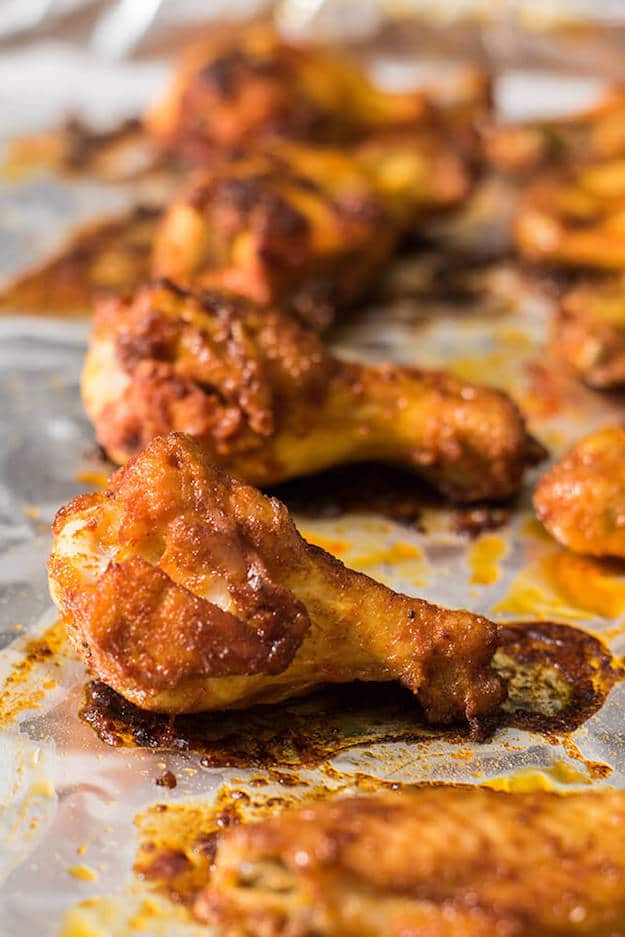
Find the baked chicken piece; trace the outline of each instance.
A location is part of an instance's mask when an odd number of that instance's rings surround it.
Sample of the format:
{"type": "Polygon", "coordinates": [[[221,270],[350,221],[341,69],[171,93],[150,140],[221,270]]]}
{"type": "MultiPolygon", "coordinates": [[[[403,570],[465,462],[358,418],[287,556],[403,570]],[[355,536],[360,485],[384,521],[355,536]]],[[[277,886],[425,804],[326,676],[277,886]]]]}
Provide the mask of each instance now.
{"type": "Polygon", "coordinates": [[[467,169],[442,138],[430,133],[418,140],[399,138],[372,141],[353,151],[281,142],[269,150],[222,163],[220,167],[197,175],[166,210],[154,242],[153,273],[182,283],[237,292],[261,303],[277,303],[320,330],[330,324],[337,308],[350,305],[372,286],[393,252],[402,229],[411,226],[423,211],[449,207],[466,195],[470,184],[467,169]]]}
{"type": "Polygon", "coordinates": [[[604,428],[585,437],[541,478],[534,495],[534,503],[538,517],[554,537],[561,543],[575,552],[597,556],[625,557],[625,427],[616,426],[604,428]]]}
{"type": "Polygon", "coordinates": [[[223,937],[403,937],[490,937],[496,934],[518,937],[619,937],[625,920],[625,792],[607,791],[562,795],[546,792],[511,794],[480,789],[439,788],[347,798],[289,810],[265,821],[234,826],[219,836],[215,863],[209,884],[194,903],[199,920],[213,923],[223,937]]]}
{"type": "Polygon", "coordinates": [[[379,89],[369,80],[362,68],[342,55],[323,47],[290,43],[269,27],[255,26],[213,35],[190,46],[183,54],[172,86],[145,118],[145,126],[161,145],[195,162],[206,162],[223,150],[244,150],[261,141],[277,137],[306,140],[317,143],[346,143],[370,134],[422,124],[430,112],[427,96],[422,90],[395,93],[379,89]]]}
{"type": "Polygon", "coordinates": [[[364,575],[348,570],[332,556],[302,540],[283,504],[227,476],[189,437],[173,434],[157,439],[111,478],[107,492],[80,496],[58,512],[54,525],[54,541],[49,567],[51,595],[65,619],[76,648],[99,678],[140,708],[172,713],[227,709],[279,701],[304,693],[320,683],[399,680],[416,694],[429,720],[440,723],[492,713],[505,696],[502,682],[490,665],[496,645],[496,625],[467,611],[451,611],[394,592],[364,575]]]}
{"type": "Polygon", "coordinates": [[[191,293],[166,281],[140,290],[131,300],[104,300],[96,312],[82,380],[83,399],[100,443],[114,462],[124,463],[154,437],[175,430],[195,437],[213,461],[247,482],[265,486],[341,464],[369,460],[385,461],[412,468],[447,496],[458,501],[507,498],[519,489],[526,466],[542,453],[536,442],[528,435],[520,412],[504,393],[464,382],[446,373],[393,365],[367,365],[337,360],[315,334],[290,317],[223,293],[191,293]]]}
{"type": "Polygon", "coordinates": [[[517,175],[528,175],[541,168],[587,161],[601,161],[625,157],[625,88],[616,87],[610,92],[605,99],[595,106],[576,114],[558,119],[548,119],[515,124],[503,124],[486,127],[483,132],[485,154],[490,163],[500,171],[517,175]]]}
{"type": "Polygon", "coordinates": [[[521,200],[515,223],[515,239],[521,254],[530,261],[573,267],[582,267],[603,270],[625,270],[625,158],[565,170],[540,179],[529,188],[521,200]]]}
{"type": "Polygon", "coordinates": [[[591,279],[581,282],[566,292],[561,299],[554,319],[553,331],[553,345],[557,353],[570,364],[580,377],[589,385],[598,389],[609,389],[625,385],[625,274],[617,274],[599,281],[591,279]]]}

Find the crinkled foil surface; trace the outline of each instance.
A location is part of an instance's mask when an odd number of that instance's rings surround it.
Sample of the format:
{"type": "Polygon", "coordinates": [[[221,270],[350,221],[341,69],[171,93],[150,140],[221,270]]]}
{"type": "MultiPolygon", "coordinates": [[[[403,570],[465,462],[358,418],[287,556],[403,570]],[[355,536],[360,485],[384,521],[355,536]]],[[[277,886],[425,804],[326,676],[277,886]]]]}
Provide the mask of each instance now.
{"type": "MultiPolygon", "coordinates": [[[[571,734],[551,736],[505,727],[484,744],[416,731],[412,739],[384,741],[381,731],[374,743],[339,749],[317,763],[281,765],[279,773],[253,766],[228,768],[203,766],[199,755],[106,745],[78,717],[86,677],[82,665],[65,653],[37,653],[36,641],[56,620],[47,592],[45,564],[50,543],[49,526],[56,508],[87,486],[76,477],[94,437],[80,404],[79,381],[87,324],[9,316],[0,319],[0,679],[4,681],[0,711],[0,937],[208,933],[131,873],[137,847],[134,818],[155,802],[182,803],[197,797],[213,798],[225,784],[258,791],[258,775],[264,775],[263,795],[304,792],[314,784],[349,791],[362,776],[400,782],[445,781],[480,783],[495,778],[541,777],[573,786],[625,784],[624,683],[617,683],[598,712],[571,734]],[[167,768],[178,777],[172,791],[154,784],[167,768]]],[[[615,656],[625,652],[625,576],[615,569],[607,582],[595,568],[565,569],[558,582],[538,582],[541,557],[559,552],[532,524],[528,495],[503,527],[472,540],[454,529],[442,508],[431,508],[421,530],[369,514],[298,518],[302,532],[339,553],[340,558],[403,591],[452,606],[464,606],[500,620],[552,619],[602,634],[615,656]]],[[[502,270],[500,278],[500,308],[496,312],[435,307],[415,317],[409,298],[373,306],[334,336],[337,350],[357,357],[453,367],[459,373],[505,387],[525,406],[533,429],[557,456],[578,435],[617,416],[620,404],[579,389],[554,413],[536,391],[537,372],[543,382],[553,379],[540,351],[549,312],[547,301],[516,291],[513,272],[502,270]]],[[[134,192],[79,180],[70,181],[44,176],[2,185],[0,192],[1,271],[4,276],[43,257],[72,223],[128,203],[134,192]]],[[[113,120],[148,98],[165,73],[159,66],[110,66],[132,77],[132,96],[121,96],[119,73],[108,83],[106,70],[72,54],[59,65],[65,81],[80,81],[85,108],[113,120]]],[[[20,109],[13,103],[12,131],[56,119],[62,96],[60,88],[45,89],[28,71],[62,52],[52,48],[13,64],[13,87],[24,84],[20,109]]],[[[410,279],[412,267],[408,257],[397,274],[410,279]]]]}

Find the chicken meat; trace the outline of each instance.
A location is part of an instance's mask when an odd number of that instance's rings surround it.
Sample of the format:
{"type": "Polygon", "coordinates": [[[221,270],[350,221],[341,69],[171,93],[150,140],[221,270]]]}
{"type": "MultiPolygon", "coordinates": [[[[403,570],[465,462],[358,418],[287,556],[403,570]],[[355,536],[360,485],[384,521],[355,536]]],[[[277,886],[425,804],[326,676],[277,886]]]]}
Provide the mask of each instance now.
{"type": "Polygon", "coordinates": [[[198,440],[211,459],[242,480],[265,486],[342,464],[370,460],[384,461],[412,469],[456,502],[506,498],[519,490],[526,467],[544,453],[528,434],[518,408],[503,392],[467,383],[446,373],[396,365],[369,365],[339,360],[329,352],[316,334],[289,317],[224,293],[191,293],[167,281],[142,288],[131,300],[105,299],[96,313],[82,380],[83,399],[99,441],[113,461],[123,464],[155,436],[174,431],[186,432],[198,440]]]}
{"type": "Polygon", "coordinates": [[[599,556],[625,557],[625,475],[623,471],[625,456],[625,427],[609,426],[594,432],[582,439],[554,466],[540,480],[534,495],[534,503],[538,517],[556,540],[577,553],[599,556]]]}
{"type": "Polygon", "coordinates": [[[320,684],[359,681],[399,681],[417,696],[429,721],[444,723],[493,713],[505,697],[503,682],[490,665],[497,643],[496,625],[467,611],[452,611],[395,592],[362,574],[351,571],[331,555],[302,539],[283,504],[228,476],[189,437],[173,434],[157,439],[111,479],[107,491],[80,496],[60,510],[54,522],[54,542],[49,564],[50,590],[76,648],[94,674],[131,702],[146,709],[174,714],[247,707],[300,695],[320,684]]]}
{"type": "Polygon", "coordinates": [[[485,789],[437,787],[418,791],[345,798],[291,809],[264,821],[236,826],[220,835],[211,879],[194,904],[197,917],[214,925],[222,937],[399,937],[576,937],[623,937],[625,917],[625,791],[599,791],[565,795],[547,792],[509,794],[485,789]]]}

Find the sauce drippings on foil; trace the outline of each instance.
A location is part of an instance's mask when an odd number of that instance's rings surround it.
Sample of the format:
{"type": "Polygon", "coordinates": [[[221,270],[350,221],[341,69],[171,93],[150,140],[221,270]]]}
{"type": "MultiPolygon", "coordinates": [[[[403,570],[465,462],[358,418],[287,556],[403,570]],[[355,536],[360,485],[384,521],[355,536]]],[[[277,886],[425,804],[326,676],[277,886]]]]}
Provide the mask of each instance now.
{"type": "MultiPolygon", "coordinates": [[[[318,765],[348,748],[391,742],[419,745],[442,735],[449,742],[466,742],[470,734],[468,727],[439,728],[425,725],[417,702],[409,692],[394,684],[356,684],[325,687],[306,697],[271,706],[258,706],[243,712],[210,713],[173,717],[145,712],[132,705],[102,683],[88,683],[80,716],[106,743],[115,746],[129,745],[169,751],[186,751],[198,754],[203,764],[212,767],[302,767],[318,765]]],[[[575,730],[602,706],[614,684],[625,678],[625,672],[598,638],[572,626],[549,622],[512,623],[501,627],[501,645],[494,663],[509,682],[510,696],[500,716],[500,724],[522,728],[552,737],[575,730]]],[[[484,734],[495,726],[482,727],[484,734]]]]}
{"type": "Polygon", "coordinates": [[[122,182],[144,176],[159,169],[163,163],[163,156],[158,153],[143,129],[141,121],[135,118],[128,119],[108,130],[100,131],[88,126],[78,118],[70,117],[61,126],[42,132],[18,137],[10,142],[6,158],[1,168],[4,178],[12,181],[21,180],[40,172],[53,172],[68,176],[85,175],[110,182],[122,182]]]}
{"type": "Polygon", "coordinates": [[[486,534],[477,539],[469,549],[468,559],[471,572],[471,583],[478,585],[491,585],[498,581],[500,573],[500,562],[506,554],[506,543],[502,538],[493,534],[486,534]]]}
{"type": "Polygon", "coordinates": [[[621,662],[614,659],[609,650],[597,637],[573,626],[551,622],[529,622],[505,625],[500,627],[500,646],[495,657],[495,666],[508,681],[508,699],[504,706],[506,724],[552,736],[572,731],[581,725],[602,706],[613,686],[625,678],[625,670],[621,662]]]}
{"type": "MultiPolygon", "coordinates": [[[[617,619],[625,614],[625,564],[619,560],[596,559],[577,555],[562,549],[550,550],[532,562],[518,573],[511,584],[508,593],[492,610],[496,613],[549,619],[553,617],[584,621],[593,616],[608,619],[617,619]]],[[[613,631],[605,633],[613,635],[613,631]]]]}
{"type": "Polygon", "coordinates": [[[40,637],[28,639],[4,681],[0,681],[0,727],[11,723],[20,713],[38,706],[48,691],[54,688],[56,682],[52,668],[59,663],[59,654],[65,645],[66,639],[66,629],[63,621],[57,621],[44,632],[40,637]]]}
{"type": "Polygon", "coordinates": [[[77,318],[90,316],[95,299],[99,296],[132,291],[150,276],[151,247],[160,213],[156,207],[138,206],[116,217],[97,221],[77,229],[56,255],[19,275],[0,292],[0,314],[38,314],[77,318]]]}

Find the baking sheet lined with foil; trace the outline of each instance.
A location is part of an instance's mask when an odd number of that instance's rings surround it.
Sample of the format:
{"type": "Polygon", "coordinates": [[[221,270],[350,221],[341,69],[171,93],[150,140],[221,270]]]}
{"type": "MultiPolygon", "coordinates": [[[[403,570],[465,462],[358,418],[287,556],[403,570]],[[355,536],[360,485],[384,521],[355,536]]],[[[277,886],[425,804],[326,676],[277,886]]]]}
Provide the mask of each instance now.
{"type": "MultiPolygon", "coordinates": [[[[67,647],[48,598],[45,565],[50,544],[49,525],[58,506],[106,476],[107,467],[93,458],[94,436],[80,404],[79,383],[88,323],[7,314],[0,318],[0,545],[0,747],[0,934],[4,937],[31,935],[207,934],[190,919],[185,902],[207,866],[214,830],[303,798],[399,785],[441,782],[490,784],[502,788],[625,786],[624,685],[621,658],[625,650],[625,568],[571,555],[551,541],[533,518],[529,496],[538,468],[528,480],[521,501],[511,505],[450,509],[435,500],[412,477],[370,467],[354,467],[285,486],[277,492],[291,508],[305,537],[394,589],[491,616],[502,623],[504,640],[497,665],[512,678],[509,710],[495,733],[480,742],[461,729],[445,731],[426,726],[409,694],[387,686],[339,687],[274,707],[236,714],[170,720],[141,714],[89,678],[67,647]]],[[[462,376],[507,389],[525,410],[532,429],[555,456],[590,429],[620,418],[623,403],[617,396],[593,394],[557,368],[544,351],[550,314],[550,296],[507,258],[469,268],[467,256],[494,235],[493,206],[501,208],[506,193],[483,190],[463,220],[445,222],[460,259],[458,271],[432,288],[432,270],[442,263],[438,247],[406,252],[390,271],[381,299],[335,330],[330,341],[339,353],[360,359],[446,367],[462,376]]],[[[140,186],[111,186],[43,173],[1,185],[2,275],[7,276],[42,260],[72,224],[123,208],[140,198],[140,186]]]]}

